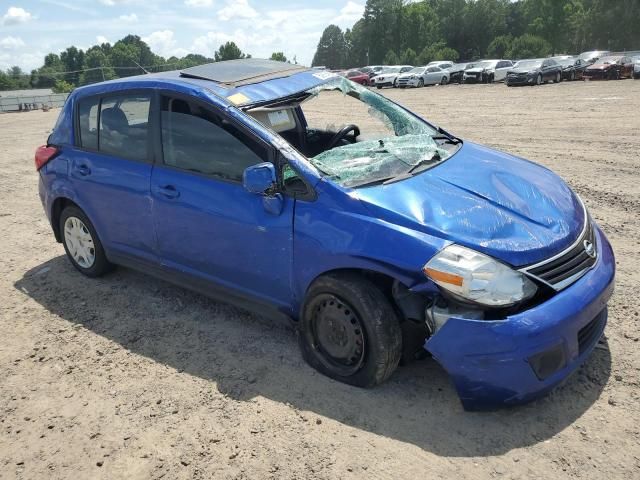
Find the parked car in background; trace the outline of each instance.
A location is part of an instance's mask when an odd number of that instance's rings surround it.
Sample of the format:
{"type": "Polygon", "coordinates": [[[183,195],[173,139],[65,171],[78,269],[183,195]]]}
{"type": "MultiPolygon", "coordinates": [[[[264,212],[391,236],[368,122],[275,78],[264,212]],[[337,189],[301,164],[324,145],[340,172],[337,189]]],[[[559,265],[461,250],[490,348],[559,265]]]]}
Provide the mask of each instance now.
{"type": "Polygon", "coordinates": [[[435,66],[429,67],[417,67],[405,73],[399,75],[395,86],[399,88],[412,87],[422,87],[428,85],[434,85],[439,84],[444,85],[449,82],[449,73],[447,71],[435,66]]]}
{"type": "Polygon", "coordinates": [[[524,85],[539,85],[551,81],[558,84],[562,79],[562,68],[554,59],[529,59],[517,62],[513,68],[509,70],[506,76],[506,82],[507,86],[524,85]]]}
{"type": "Polygon", "coordinates": [[[476,64],[472,63],[457,63],[446,69],[449,73],[449,83],[459,83],[457,84],[463,83],[463,75],[466,70],[473,67],[476,64]]]}
{"type": "Polygon", "coordinates": [[[638,56],[633,59],[634,63],[634,73],[633,75],[634,79],[640,79],[640,56],[638,56]]]}
{"type": "Polygon", "coordinates": [[[488,83],[499,82],[504,80],[508,71],[513,67],[513,62],[509,60],[485,60],[476,63],[473,67],[466,70],[463,75],[463,79],[464,83],[488,83]]]}
{"type": "Polygon", "coordinates": [[[354,82],[365,86],[369,86],[369,75],[359,70],[350,70],[346,72],[343,72],[342,76],[344,76],[350,80],[354,82]]]}
{"type": "Polygon", "coordinates": [[[370,79],[379,74],[386,67],[379,65],[375,65],[377,66],[367,66],[360,69],[363,73],[365,73],[369,76],[369,80],[370,79]]]}
{"type": "MultiPolygon", "coordinates": [[[[611,245],[578,195],[558,176],[543,166],[456,137],[386,98],[339,75],[275,61],[244,59],[127,78],[76,88],[68,97],[52,133],[35,154],[39,194],[55,240],[62,244],[72,266],[85,277],[100,277],[122,264],[252,311],[293,322],[302,357],[315,369],[333,379],[359,387],[373,387],[388,379],[408,353],[427,350],[451,377],[465,409],[483,409],[525,403],[547,393],[583,365],[598,344],[607,324],[607,303],[613,293],[616,263],[611,245]],[[321,126],[313,118],[335,115],[335,91],[351,102],[342,114],[343,127],[321,126]]],[[[427,408],[451,397],[430,395],[427,408]]],[[[102,303],[83,290],[92,310],[102,303]]],[[[61,267],[54,274],[66,278],[73,273],[61,267]]],[[[129,281],[126,275],[110,279],[111,284],[129,281]]],[[[558,397],[532,409],[548,408],[558,397]]],[[[243,351],[234,360],[242,370],[243,351]]],[[[64,303],[77,302],[74,292],[64,303]]]]}
{"type": "Polygon", "coordinates": [[[563,80],[567,80],[571,81],[578,80],[582,79],[584,71],[590,64],[580,58],[572,57],[551,57],[558,63],[562,69],[562,74],[563,80]]]}
{"type": "Polygon", "coordinates": [[[387,67],[383,69],[381,73],[371,79],[371,85],[379,89],[386,87],[391,87],[396,86],[396,81],[399,75],[403,73],[407,72],[413,69],[415,67],[406,65],[404,66],[397,66],[387,67]]]}
{"type": "Polygon", "coordinates": [[[600,51],[597,50],[593,51],[589,51],[581,53],[578,58],[584,61],[588,64],[594,63],[602,57],[606,56],[611,52],[607,51],[600,51]]]}
{"type": "Polygon", "coordinates": [[[633,77],[634,67],[631,58],[626,56],[605,56],[586,68],[583,75],[584,79],[591,80],[614,80],[633,77]]]}
{"type": "Polygon", "coordinates": [[[455,62],[449,61],[433,61],[429,63],[428,62],[427,67],[438,67],[442,69],[447,69],[453,66],[455,62]]]}

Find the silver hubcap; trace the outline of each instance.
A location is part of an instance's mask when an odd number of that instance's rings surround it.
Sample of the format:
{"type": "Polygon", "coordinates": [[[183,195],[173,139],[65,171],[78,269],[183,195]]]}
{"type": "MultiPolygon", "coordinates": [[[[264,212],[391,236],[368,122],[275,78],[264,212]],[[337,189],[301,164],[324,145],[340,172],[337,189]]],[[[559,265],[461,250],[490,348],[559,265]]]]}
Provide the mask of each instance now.
{"type": "Polygon", "coordinates": [[[84,223],[76,217],[70,217],[65,221],[64,232],[65,243],[69,252],[76,263],[83,268],[89,268],[95,263],[95,251],[94,242],[89,231],[84,223]]]}

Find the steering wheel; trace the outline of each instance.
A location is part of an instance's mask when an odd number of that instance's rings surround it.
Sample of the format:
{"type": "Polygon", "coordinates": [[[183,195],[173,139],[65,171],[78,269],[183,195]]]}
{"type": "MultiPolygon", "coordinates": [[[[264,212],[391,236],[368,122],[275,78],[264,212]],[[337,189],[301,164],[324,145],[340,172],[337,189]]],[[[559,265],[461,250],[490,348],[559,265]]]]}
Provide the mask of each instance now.
{"type": "Polygon", "coordinates": [[[337,146],[341,141],[346,139],[350,133],[353,133],[353,137],[354,141],[359,136],[361,132],[360,133],[359,127],[353,124],[349,124],[340,129],[332,138],[328,145],[327,150],[329,150],[337,146]]]}

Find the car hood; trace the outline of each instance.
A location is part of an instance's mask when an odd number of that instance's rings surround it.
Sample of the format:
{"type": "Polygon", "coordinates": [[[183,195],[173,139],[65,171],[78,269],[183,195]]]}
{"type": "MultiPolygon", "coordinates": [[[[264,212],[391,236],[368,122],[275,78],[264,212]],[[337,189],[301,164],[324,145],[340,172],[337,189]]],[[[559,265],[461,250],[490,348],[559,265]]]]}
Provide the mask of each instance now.
{"type": "Polygon", "coordinates": [[[600,70],[606,70],[614,66],[612,65],[614,64],[599,64],[595,65],[592,65],[587,68],[587,70],[599,71],[600,70]]]}
{"type": "Polygon", "coordinates": [[[414,73],[403,73],[401,74],[397,74],[398,78],[410,78],[414,76],[416,77],[420,77],[424,74],[414,73]]]}
{"type": "Polygon", "coordinates": [[[528,73],[536,72],[540,69],[538,68],[529,69],[525,68],[515,68],[510,70],[509,69],[509,73],[513,73],[517,74],[528,73]]]}
{"type": "Polygon", "coordinates": [[[474,68],[468,69],[467,68],[466,73],[481,73],[485,71],[485,68],[480,67],[478,68],[474,68]]]}
{"type": "Polygon", "coordinates": [[[550,258],[570,246],[582,231],[586,213],[580,200],[558,176],[544,167],[516,157],[467,142],[454,156],[436,167],[402,181],[385,185],[361,188],[356,191],[360,200],[371,213],[378,218],[475,249],[517,267],[532,264],[550,258]]]}

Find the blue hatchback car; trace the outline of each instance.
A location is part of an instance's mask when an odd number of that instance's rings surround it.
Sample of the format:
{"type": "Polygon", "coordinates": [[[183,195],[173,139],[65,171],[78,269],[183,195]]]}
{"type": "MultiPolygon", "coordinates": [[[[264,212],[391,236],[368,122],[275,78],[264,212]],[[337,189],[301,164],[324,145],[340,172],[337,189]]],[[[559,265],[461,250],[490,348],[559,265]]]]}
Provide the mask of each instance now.
{"type": "Polygon", "coordinates": [[[385,381],[401,363],[428,351],[450,375],[466,409],[480,409],[526,402],[552,389],[587,359],[603,333],[607,319],[607,304],[614,287],[615,262],[611,246],[577,195],[554,173],[536,164],[462,140],[370,90],[331,73],[279,62],[251,59],[205,65],[184,70],[122,79],[76,89],[69,97],[46,145],[36,151],[40,196],[57,241],[62,243],[72,264],[89,278],[105,274],[116,264],[134,268],[265,315],[284,316],[295,321],[302,355],[314,368],[337,380],[365,388],[385,381]]]}

